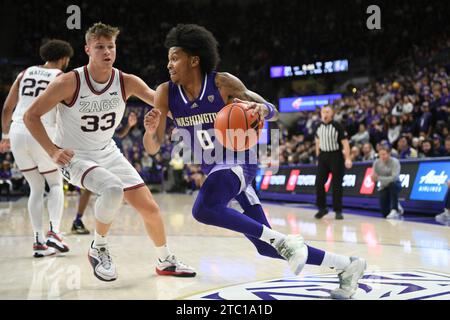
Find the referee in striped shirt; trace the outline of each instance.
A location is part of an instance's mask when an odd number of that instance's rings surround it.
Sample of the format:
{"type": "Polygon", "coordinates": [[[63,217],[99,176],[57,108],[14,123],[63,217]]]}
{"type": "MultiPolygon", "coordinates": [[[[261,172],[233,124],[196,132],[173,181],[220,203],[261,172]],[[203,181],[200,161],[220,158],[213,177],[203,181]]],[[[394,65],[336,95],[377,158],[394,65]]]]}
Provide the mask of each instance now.
{"type": "Polygon", "coordinates": [[[318,220],[328,213],[326,202],[326,195],[325,186],[329,173],[332,173],[333,203],[333,208],[335,212],[335,218],[339,220],[343,219],[342,210],[342,193],[343,195],[342,185],[345,167],[349,169],[353,166],[350,156],[350,150],[349,143],[346,132],[341,125],[333,120],[334,112],[331,106],[324,106],[321,110],[321,122],[317,127],[315,134],[316,152],[318,159],[318,170],[316,178],[316,203],[319,210],[315,216],[318,220]]]}

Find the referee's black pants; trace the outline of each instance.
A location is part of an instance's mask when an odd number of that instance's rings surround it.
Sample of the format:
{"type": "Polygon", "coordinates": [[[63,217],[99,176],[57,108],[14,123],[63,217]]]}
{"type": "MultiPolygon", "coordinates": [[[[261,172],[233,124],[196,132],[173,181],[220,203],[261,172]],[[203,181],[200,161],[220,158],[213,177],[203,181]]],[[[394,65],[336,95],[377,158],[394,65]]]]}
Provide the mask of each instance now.
{"type": "Polygon", "coordinates": [[[342,212],[342,199],[343,191],[342,186],[345,166],[344,165],[344,159],[342,151],[326,152],[321,151],[318,158],[318,170],[316,180],[316,203],[319,210],[322,211],[326,210],[326,197],[325,184],[328,178],[329,173],[332,173],[333,204],[333,208],[335,212],[342,212]]]}

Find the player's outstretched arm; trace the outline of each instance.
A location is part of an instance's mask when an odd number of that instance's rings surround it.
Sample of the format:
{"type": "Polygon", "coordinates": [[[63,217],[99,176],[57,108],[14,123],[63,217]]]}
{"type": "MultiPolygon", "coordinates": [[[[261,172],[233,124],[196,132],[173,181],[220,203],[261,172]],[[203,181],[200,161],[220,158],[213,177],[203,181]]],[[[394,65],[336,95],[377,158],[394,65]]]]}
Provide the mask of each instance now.
{"type": "Polygon", "coordinates": [[[76,87],[75,73],[71,72],[60,76],[50,83],[46,90],[42,92],[32,104],[24,115],[24,123],[33,136],[56,163],[63,165],[68,164],[74,153],[70,150],[61,150],[56,147],[48,135],[41,120],[41,116],[42,116],[54,108],[59,102],[72,100],[76,87]]]}
{"type": "Polygon", "coordinates": [[[159,150],[161,145],[164,141],[166,125],[166,121],[168,114],[168,82],[162,84],[157,88],[155,96],[155,107],[146,114],[144,118],[144,126],[146,130],[143,139],[143,144],[145,149],[148,153],[152,155],[156,154],[159,150]]]}
{"type": "Polygon", "coordinates": [[[256,93],[246,88],[242,81],[238,78],[228,73],[218,73],[215,80],[218,88],[225,103],[240,102],[247,104],[248,109],[254,109],[254,113],[258,113],[268,121],[276,121],[278,118],[278,112],[273,105],[268,102],[262,97],[256,93]]]}
{"type": "Polygon", "coordinates": [[[0,152],[5,152],[9,150],[10,146],[9,131],[12,118],[13,111],[16,106],[18,102],[19,94],[19,84],[22,73],[18,75],[18,76],[11,87],[8,95],[4,103],[2,111],[2,118],[1,122],[2,126],[2,139],[0,143],[0,152]]]}
{"type": "Polygon", "coordinates": [[[126,101],[130,96],[135,96],[141,100],[152,106],[155,106],[154,100],[155,94],[155,90],[149,88],[145,82],[140,78],[136,76],[131,74],[127,74],[123,73],[124,84],[126,97],[124,97],[126,101]]]}

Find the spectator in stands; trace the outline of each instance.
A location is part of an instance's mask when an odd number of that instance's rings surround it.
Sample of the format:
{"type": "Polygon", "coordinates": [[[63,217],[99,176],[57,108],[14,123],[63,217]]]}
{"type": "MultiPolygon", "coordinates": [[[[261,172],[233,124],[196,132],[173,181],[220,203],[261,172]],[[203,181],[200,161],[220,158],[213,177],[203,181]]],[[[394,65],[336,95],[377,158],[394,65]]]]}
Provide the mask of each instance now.
{"type": "Polygon", "coordinates": [[[366,127],[364,123],[360,123],[359,126],[358,133],[355,134],[351,137],[350,142],[354,144],[365,144],[363,143],[369,142],[370,137],[366,127]]]}
{"type": "Polygon", "coordinates": [[[12,175],[10,167],[10,162],[7,160],[3,160],[2,165],[0,169],[0,191],[5,190],[8,197],[9,197],[10,193],[12,190],[12,184],[11,179],[12,175]]]}
{"type": "Polygon", "coordinates": [[[430,111],[429,102],[425,101],[422,105],[421,109],[422,113],[418,121],[419,129],[419,135],[422,136],[428,137],[430,134],[432,129],[431,125],[431,121],[432,115],[430,111]]]}
{"type": "Polygon", "coordinates": [[[411,145],[414,149],[419,150],[421,146],[421,142],[425,140],[425,138],[423,137],[414,137],[413,136],[411,145]]]}
{"type": "Polygon", "coordinates": [[[448,137],[445,140],[445,144],[444,148],[445,150],[443,156],[448,157],[450,157],[450,136],[446,136],[448,137]]]}
{"type": "Polygon", "coordinates": [[[353,146],[351,149],[350,157],[351,157],[352,162],[357,162],[362,161],[361,151],[360,150],[359,146],[353,146]]]}
{"type": "Polygon", "coordinates": [[[142,178],[146,184],[150,182],[150,173],[142,168],[141,164],[139,162],[135,162],[133,165],[136,170],[142,178]]]}
{"type": "Polygon", "coordinates": [[[382,140],[387,139],[387,137],[383,127],[380,123],[380,119],[378,118],[376,118],[372,123],[370,128],[369,130],[370,138],[370,142],[373,144],[375,144],[381,141],[382,140]]]}
{"type": "Polygon", "coordinates": [[[422,141],[418,158],[430,158],[435,157],[437,156],[434,151],[433,149],[433,145],[431,141],[427,139],[426,139],[422,141]]]}
{"type": "Polygon", "coordinates": [[[410,99],[408,96],[404,96],[402,102],[398,102],[393,108],[392,111],[392,115],[395,116],[400,116],[403,114],[407,114],[412,112],[413,110],[413,104],[412,104],[410,99]]]}
{"type": "Polygon", "coordinates": [[[190,193],[191,193],[196,190],[199,190],[201,187],[206,178],[199,165],[187,165],[187,172],[185,178],[185,179],[188,183],[189,187],[191,188],[190,193]]]}
{"type": "Polygon", "coordinates": [[[401,131],[401,135],[405,135],[410,134],[411,136],[414,130],[414,121],[413,114],[411,113],[409,114],[405,114],[401,116],[401,123],[402,127],[401,131]]]}
{"type": "Polygon", "coordinates": [[[160,153],[156,154],[153,160],[153,166],[149,172],[150,174],[150,183],[162,183],[162,182],[164,178],[164,165],[163,160],[160,154],[158,154],[160,153]]]}
{"type": "Polygon", "coordinates": [[[372,179],[375,183],[379,181],[379,202],[382,215],[388,219],[399,219],[403,213],[398,201],[400,190],[401,192],[401,184],[399,179],[400,169],[400,163],[398,159],[391,157],[390,152],[390,147],[386,144],[381,144],[378,153],[378,158],[373,165],[373,170],[372,179]]]}
{"type": "Polygon", "coordinates": [[[5,180],[9,180],[10,179],[12,175],[11,170],[11,165],[10,161],[6,160],[3,160],[1,169],[0,170],[0,178],[5,180]]]}
{"type": "Polygon", "coordinates": [[[153,165],[153,161],[152,157],[150,157],[148,153],[144,151],[141,160],[141,164],[143,168],[143,169],[148,171],[153,165]]]}
{"type": "Polygon", "coordinates": [[[13,190],[18,190],[23,191],[26,182],[22,173],[19,168],[18,168],[16,163],[13,163],[12,167],[11,168],[11,178],[12,186],[13,190]]]}
{"type": "Polygon", "coordinates": [[[447,183],[447,189],[448,187],[444,201],[444,211],[440,214],[435,217],[436,221],[442,223],[446,224],[450,223],[450,180],[448,180],[447,183]]]}
{"type": "Polygon", "coordinates": [[[139,152],[135,152],[132,157],[131,162],[131,163],[134,167],[135,164],[137,164],[141,165],[141,155],[140,157],[139,152]]]}
{"type": "Polygon", "coordinates": [[[376,156],[372,146],[372,144],[367,142],[367,143],[364,144],[362,148],[362,154],[361,161],[372,161],[374,160],[376,156]]]}
{"type": "Polygon", "coordinates": [[[434,135],[433,133],[433,144],[434,150],[437,156],[439,157],[444,155],[445,153],[445,149],[441,142],[441,138],[439,134],[435,133],[434,135]]]}
{"type": "Polygon", "coordinates": [[[417,150],[413,149],[415,148],[410,147],[409,142],[407,136],[401,136],[398,141],[397,147],[397,151],[400,159],[417,158],[418,156],[417,150]]]}
{"type": "Polygon", "coordinates": [[[402,127],[399,121],[399,118],[395,116],[391,116],[388,121],[387,128],[388,126],[388,132],[387,134],[389,143],[392,145],[397,141],[400,135],[402,128],[402,127]]]}

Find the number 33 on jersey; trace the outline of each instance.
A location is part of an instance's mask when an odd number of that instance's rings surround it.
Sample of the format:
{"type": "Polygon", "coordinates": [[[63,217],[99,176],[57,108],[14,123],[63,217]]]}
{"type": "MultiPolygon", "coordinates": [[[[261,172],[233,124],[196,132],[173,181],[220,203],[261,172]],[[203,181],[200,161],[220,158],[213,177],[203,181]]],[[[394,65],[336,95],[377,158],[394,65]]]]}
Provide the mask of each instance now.
{"type": "Polygon", "coordinates": [[[111,76],[109,80],[106,84],[101,84],[95,83],[89,74],[87,67],[85,66],[73,70],[77,80],[77,88],[72,101],[58,104],[58,113],[59,121],[62,125],[58,127],[55,140],[55,144],[61,148],[68,149],[98,150],[104,148],[111,140],[118,125],[119,125],[124,113],[126,104],[126,98],[122,72],[117,69],[113,68],[111,76]]]}

